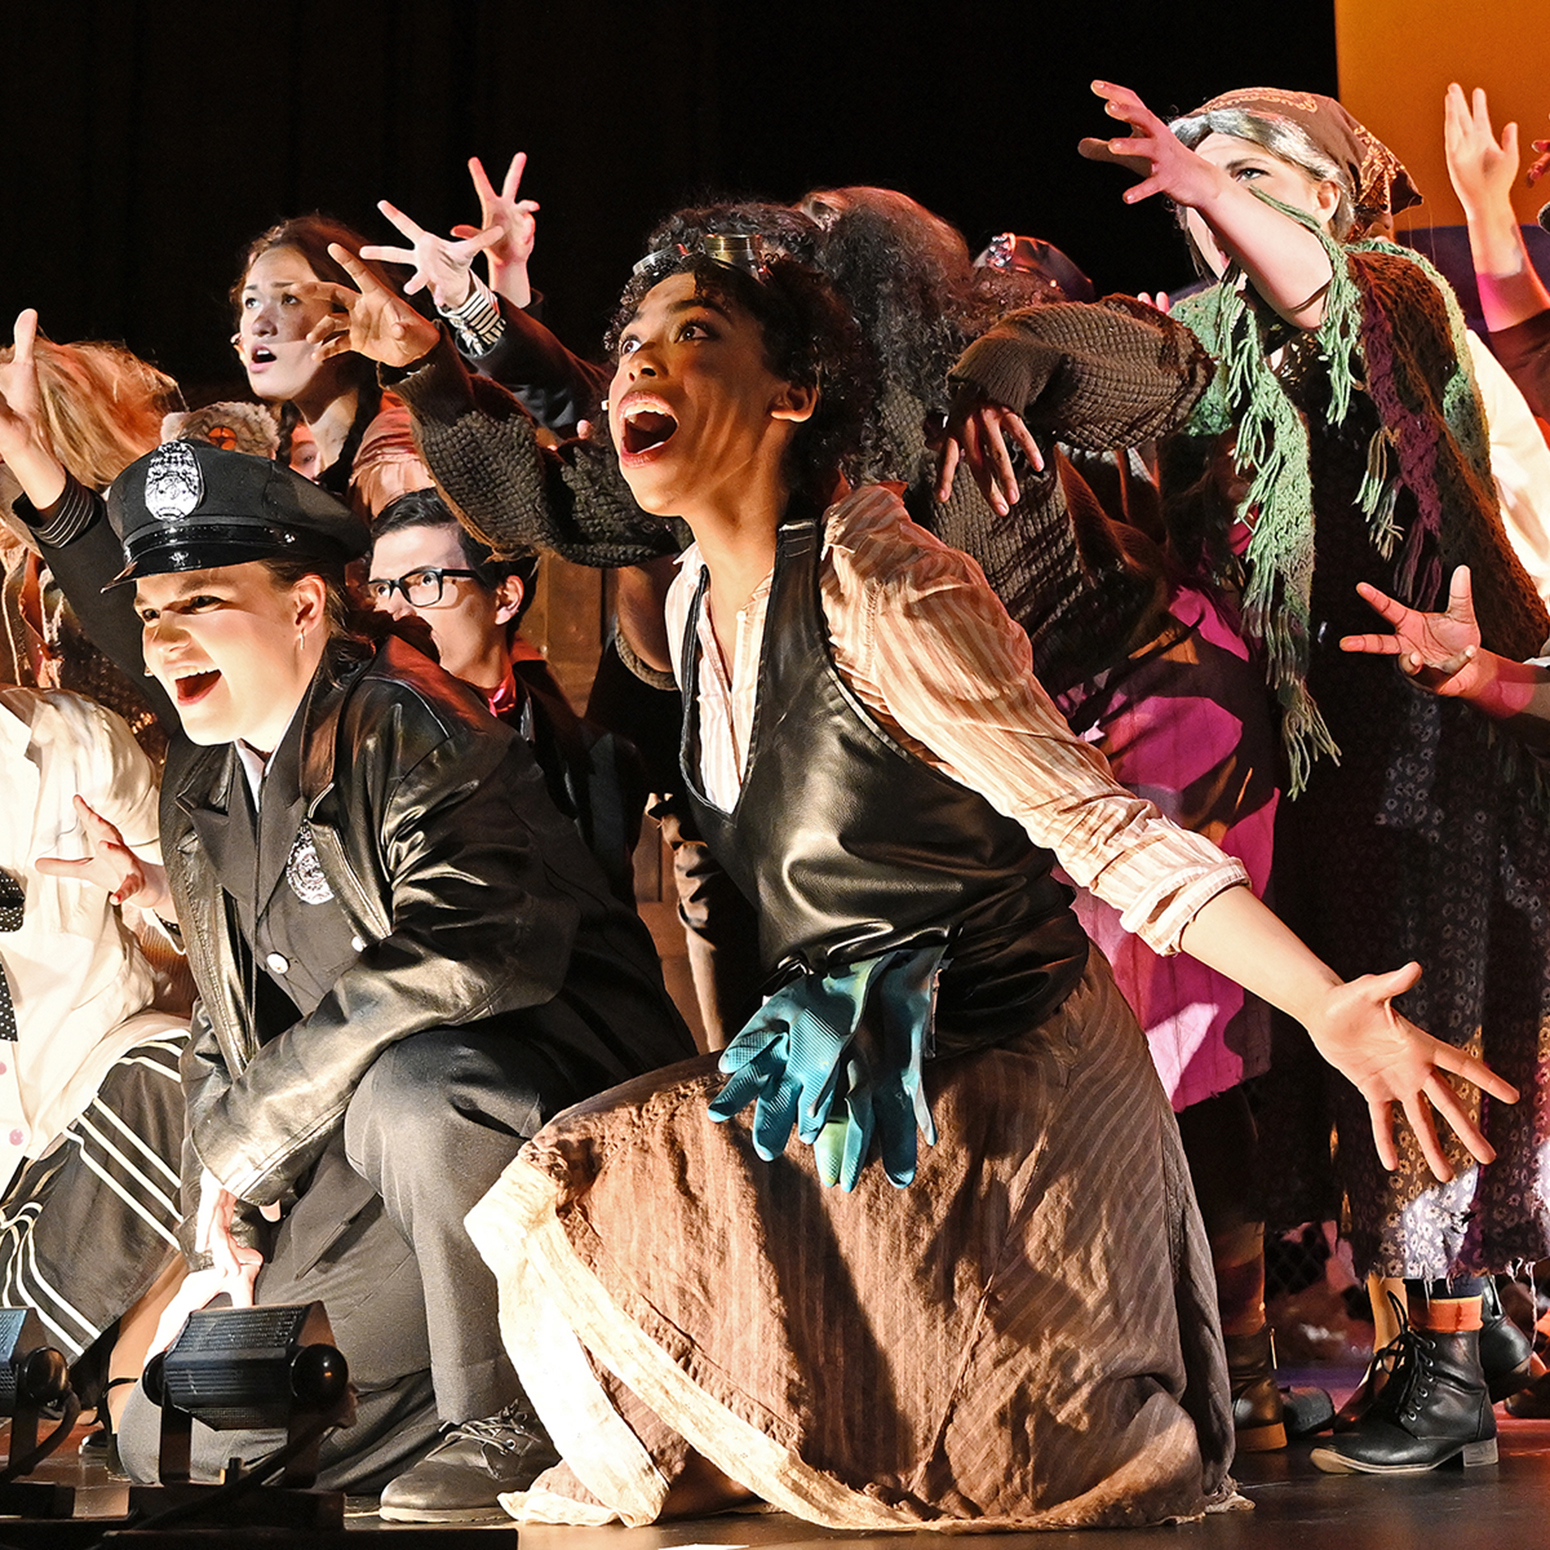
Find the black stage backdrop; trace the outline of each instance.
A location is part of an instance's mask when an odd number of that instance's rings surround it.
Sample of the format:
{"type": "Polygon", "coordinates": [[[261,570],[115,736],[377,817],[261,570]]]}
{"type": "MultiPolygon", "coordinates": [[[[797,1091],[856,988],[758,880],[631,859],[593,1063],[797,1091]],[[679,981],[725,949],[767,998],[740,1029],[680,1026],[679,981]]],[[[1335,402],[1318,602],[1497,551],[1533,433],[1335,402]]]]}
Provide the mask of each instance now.
{"type": "Polygon", "coordinates": [[[19,307],[36,305],[52,338],[118,337],[184,382],[193,401],[242,391],[226,343],[232,324],[226,296],[245,242],[279,217],[322,208],[383,242],[397,239],[373,205],[385,196],[431,228],[478,218],[464,160],[477,152],[497,182],[514,149],[530,153],[524,193],[543,202],[532,274],[556,331],[582,353],[594,353],[609,306],[654,219],[715,192],[793,199],[810,187],[867,182],[900,188],[952,220],[977,248],[993,232],[1010,228],[1055,240],[1107,291],[1164,288],[1190,278],[1181,243],[1158,201],[1130,209],[1119,198],[1127,176],[1077,158],[1075,141],[1110,126],[1087,87],[1094,76],[1134,85],[1158,112],[1186,110],[1217,91],[1250,84],[1336,91],[1333,0],[1189,0],[1173,7],[1132,0],[981,0],[981,4],[766,3],[467,0],[458,5],[359,0],[354,5],[277,0],[228,7],[133,0],[0,0],[0,343],[19,307]]]}

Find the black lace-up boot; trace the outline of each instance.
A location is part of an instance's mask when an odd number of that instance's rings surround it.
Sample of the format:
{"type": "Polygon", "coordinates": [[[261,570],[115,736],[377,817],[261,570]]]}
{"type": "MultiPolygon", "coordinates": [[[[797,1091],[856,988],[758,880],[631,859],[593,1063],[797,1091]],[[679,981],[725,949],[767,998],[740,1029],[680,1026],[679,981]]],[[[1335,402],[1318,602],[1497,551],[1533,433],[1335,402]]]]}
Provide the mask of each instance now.
{"type": "MultiPolygon", "coordinates": [[[[1506,1315],[1494,1278],[1486,1276],[1482,1296],[1482,1326],[1479,1332],[1480,1363],[1492,1402],[1500,1402],[1533,1385],[1533,1341],[1506,1315]]],[[[1338,1434],[1356,1429],[1382,1389],[1397,1356],[1398,1342],[1393,1342],[1374,1353],[1363,1381],[1336,1415],[1333,1429],[1338,1434]]],[[[1537,1414],[1531,1400],[1520,1407],[1508,1406],[1509,1413],[1516,1416],[1537,1414]]],[[[1550,1399],[1550,1384],[1545,1392],[1550,1399]]]]}
{"type": "Polygon", "coordinates": [[[1331,1443],[1312,1450],[1312,1462],[1323,1471],[1334,1473],[1410,1474],[1425,1472],[1458,1459],[1466,1467],[1497,1462],[1496,1427],[1489,1390],[1480,1363],[1480,1331],[1439,1332],[1416,1329],[1404,1321],[1393,1345],[1393,1367],[1387,1384],[1352,1429],[1337,1435],[1331,1443]]]}

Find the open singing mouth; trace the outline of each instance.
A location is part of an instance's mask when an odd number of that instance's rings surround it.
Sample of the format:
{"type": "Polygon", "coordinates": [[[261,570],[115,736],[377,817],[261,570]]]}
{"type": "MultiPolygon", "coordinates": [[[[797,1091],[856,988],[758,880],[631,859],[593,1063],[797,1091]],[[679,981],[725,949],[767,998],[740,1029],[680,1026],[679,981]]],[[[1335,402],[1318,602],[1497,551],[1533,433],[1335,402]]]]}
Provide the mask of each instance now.
{"type": "Polygon", "coordinates": [[[622,450],[629,455],[639,455],[665,444],[677,430],[679,424],[672,415],[658,408],[642,406],[625,410],[623,421],[622,450]]]}
{"type": "Polygon", "coordinates": [[[215,685],[221,676],[220,671],[212,669],[188,674],[177,677],[174,682],[175,697],[179,706],[191,705],[202,699],[215,685]]]}

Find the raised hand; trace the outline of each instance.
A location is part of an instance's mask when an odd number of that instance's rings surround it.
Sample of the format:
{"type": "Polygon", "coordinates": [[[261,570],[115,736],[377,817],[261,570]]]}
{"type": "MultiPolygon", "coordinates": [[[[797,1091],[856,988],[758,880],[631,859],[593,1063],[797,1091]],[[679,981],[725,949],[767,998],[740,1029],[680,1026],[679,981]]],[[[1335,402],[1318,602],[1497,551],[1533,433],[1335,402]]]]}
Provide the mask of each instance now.
{"type": "Polygon", "coordinates": [[[0,364],[0,457],[9,462],[16,452],[30,446],[41,421],[41,407],[34,350],[38,321],[36,309],[27,308],[17,316],[13,334],[14,345],[12,361],[0,364]]]}
{"type": "Polygon", "coordinates": [[[394,368],[408,367],[433,350],[440,336],[436,326],[421,316],[403,297],[379,280],[359,258],[338,244],[329,244],[328,254],[345,269],[357,288],[318,280],[296,288],[298,293],[327,300],[336,311],[320,320],[307,335],[321,359],[352,351],[394,368]]]}
{"type": "MultiPolygon", "coordinates": [[[[517,152],[510,162],[499,193],[494,189],[479,157],[470,157],[468,166],[480,204],[482,228],[499,230],[500,238],[485,249],[491,288],[520,309],[529,306],[532,296],[526,269],[537,237],[534,217],[541,207],[536,201],[516,198],[527,160],[525,152],[517,152]]],[[[466,238],[476,235],[474,227],[454,226],[453,235],[466,238]]]]}
{"type": "Polygon", "coordinates": [[[44,426],[35,355],[38,313],[29,307],[18,314],[13,333],[13,355],[10,363],[0,363],[0,461],[7,465],[28,498],[40,512],[58,500],[65,487],[68,475],[53,451],[44,426]]]}
{"type": "Polygon", "coordinates": [[[1366,634],[1341,638],[1342,651],[1395,656],[1401,669],[1423,687],[1442,696],[1468,696],[1481,687],[1484,675],[1479,663],[1481,636],[1473,607],[1471,575],[1467,566],[1458,566],[1450,581],[1448,609],[1439,614],[1412,609],[1364,582],[1357,585],[1358,594],[1394,629],[1392,634],[1366,634]]]}
{"type": "Polygon", "coordinates": [[[1485,91],[1476,88],[1468,100],[1460,84],[1452,83],[1446,92],[1444,136],[1448,171],[1453,186],[1467,215],[1510,206],[1511,190],[1519,165],[1518,125],[1506,123],[1499,143],[1493,134],[1485,91]]]}
{"type": "Polygon", "coordinates": [[[1035,472],[1045,467],[1042,453],[1022,417],[1010,408],[987,401],[972,385],[960,385],[949,413],[945,442],[939,457],[936,497],[940,503],[950,499],[959,462],[965,462],[989,505],[1003,517],[1021,498],[1004,432],[1009,432],[1035,472]]]}
{"type": "Polygon", "coordinates": [[[1421,976],[1421,967],[1413,962],[1389,974],[1363,976],[1334,988],[1320,1013],[1307,1024],[1320,1054],[1357,1087],[1367,1102],[1379,1161],[1390,1171],[1400,1162],[1393,1136],[1393,1105],[1400,1104],[1435,1178],[1447,1182],[1454,1174],[1437,1136],[1434,1114],[1441,1114],[1473,1157],[1485,1164],[1495,1159],[1494,1149],[1471,1118],[1447,1077],[1451,1074],[1504,1102],[1516,1102],[1519,1092],[1477,1058],[1427,1035],[1393,1009],[1391,999],[1411,989],[1421,976]]]}
{"type": "Polygon", "coordinates": [[[39,872],[97,885],[108,891],[115,906],[128,903],[170,915],[171,903],[164,867],[141,859],[126,845],[118,828],[93,810],[79,794],[73,800],[88,847],[88,856],[74,860],[51,857],[38,858],[34,864],[39,872]]]}
{"type": "Polygon", "coordinates": [[[1324,298],[1332,277],[1332,263],[1324,245],[1325,238],[1278,211],[1223,168],[1186,147],[1133,91],[1107,82],[1093,82],[1092,91],[1104,100],[1106,113],[1131,125],[1131,135],[1107,140],[1086,137],[1077,147],[1084,157],[1127,167],[1142,179],[1122,195],[1129,204],[1163,193],[1185,211],[1188,230],[1210,268],[1222,276],[1231,261],[1241,265],[1258,295],[1286,320],[1303,329],[1317,328],[1322,320],[1324,298]]]}
{"type": "Polygon", "coordinates": [[[457,238],[442,238],[421,228],[416,222],[385,199],[378,204],[379,211],[411,242],[408,248],[373,245],[363,246],[359,255],[364,259],[411,266],[415,271],[403,289],[408,296],[428,287],[436,305],[445,311],[464,305],[473,287],[471,268],[475,257],[503,240],[504,233],[494,225],[485,230],[457,227],[457,238]]]}
{"type": "Polygon", "coordinates": [[[1193,207],[1205,203],[1220,189],[1223,179],[1217,169],[1183,145],[1157,116],[1151,112],[1133,90],[1106,82],[1094,81],[1091,90],[1104,101],[1107,114],[1129,124],[1132,134],[1107,140],[1086,136],[1078,144],[1079,153],[1087,159],[1112,163],[1134,171],[1143,181],[1124,191],[1125,202],[1136,203],[1161,192],[1182,204],[1193,207]]]}

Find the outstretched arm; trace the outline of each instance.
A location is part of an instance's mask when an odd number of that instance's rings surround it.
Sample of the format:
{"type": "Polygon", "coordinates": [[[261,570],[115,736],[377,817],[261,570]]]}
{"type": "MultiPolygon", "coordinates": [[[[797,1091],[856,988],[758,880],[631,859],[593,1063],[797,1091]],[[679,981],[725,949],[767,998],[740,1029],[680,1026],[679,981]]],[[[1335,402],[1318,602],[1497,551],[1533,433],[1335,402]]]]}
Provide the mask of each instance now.
{"type": "Polygon", "coordinates": [[[1506,123],[1499,142],[1493,133],[1485,91],[1477,88],[1467,100],[1460,84],[1449,85],[1445,99],[1445,148],[1450,179],[1463,207],[1485,324],[1493,332],[1516,325],[1550,309],[1550,294],[1532,265],[1510,197],[1519,166],[1518,125],[1506,123]]]}
{"type": "Polygon", "coordinates": [[[1136,445],[1164,435],[1180,427],[1211,379],[1215,363],[1186,327],[1152,307],[1121,296],[1095,303],[1054,303],[1008,313],[968,348],[949,374],[956,391],[939,472],[938,499],[949,498],[956,464],[963,457],[992,507],[1004,516],[1020,497],[1003,431],[1008,432],[1036,472],[1045,465],[1034,431],[1073,447],[1093,451],[1136,445]]]}
{"type": "Polygon", "coordinates": [[[1112,139],[1083,138],[1077,149],[1087,159],[1110,162],[1138,173],[1142,180],[1122,195],[1131,204],[1160,193],[1198,214],[1221,253],[1241,266],[1258,294],[1286,320],[1303,329],[1317,329],[1323,317],[1323,296],[1332,278],[1331,261],[1320,237],[1255,196],[1247,185],[1184,146],[1132,90],[1101,81],[1092,83],[1092,92],[1104,100],[1106,113],[1129,124],[1131,135],[1112,139]]]}
{"type": "Polygon", "coordinates": [[[1436,1133],[1434,1114],[1441,1114],[1473,1157],[1488,1164],[1496,1154],[1447,1078],[1456,1077],[1503,1102],[1516,1102],[1518,1091],[1476,1058],[1427,1035],[1394,1010],[1391,1003],[1419,980],[1422,968],[1414,962],[1392,972],[1343,982],[1246,888],[1234,886],[1214,896],[1183,930],[1182,949],[1291,1015],[1307,1029],[1319,1053],[1359,1089],[1368,1104],[1377,1154],[1385,1169],[1399,1166],[1393,1130],[1393,1104],[1401,1105],[1435,1177],[1446,1182],[1454,1173],[1436,1133]]]}
{"type": "Polygon", "coordinates": [[[1439,1111],[1474,1155],[1488,1161],[1492,1150],[1442,1075],[1457,1074],[1503,1101],[1514,1101],[1515,1089],[1461,1052],[1428,1036],[1392,1012],[1388,1002],[1412,986],[1420,971],[1413,965],[1346,984],[1243,886],[1247,873],[1200,834],[1181,829],[1145,800],[1117,785],[1100,751],[1076,737],[1033,677],[1028,639],[1012,622],[971,563],[947,546],[878,524],[860,560],[844,557],[836,544],[835,575],[841,586],[864,586],[874,601],[863,637],[834,632],[835,662],[881,696],[887,714],[925,749],[931,761],[1023,826],[1034,843],[1054,852],[1071,879],[1122,911],[1122,923],[1160,953],[1182,949],[1303,1022],[1322,1055],[1363,1092],[1371,1108],[1379,1156],[1393,1167],[1390,1105],[1401,1103],[1435,1172],[1447,1178],[1449,1166],[1435,1135],[1432,1111],[1439,1111]]]}
{"type": "Polygon", "coordinates": [[[573,562],[599,567],[640,564],[682,547],[672,531],[633,504],[607,444],[590,440],[567,443],[555,450],[541,445],[533,422],[512,396],[485,379],[472,379],[441,332],[375,276],[352,254],[335,244],[328,251],[349,273],[357,288],[317,282],[317,288],[345,313],[324,318],[309,336],[325,355],[353,349],[385,366],[384,381],[403,397],[415,417],[417,440],[438,482],[456,503],[472,531],[502,554],[529,547],[552,551],[573,562]]]}
{"type": "Polygon", "coordinates": [[[140,622],[133,612],[131,587],[103,590],[124,565],[123,549],[107,521],[104,500],[71,477],[53,454],[43,428],[33,347],[37,328],[37,313],[29,308],[17,318],[13,362],[0,367],[0,456],[22,484],[24,498],[16,503],[16,514],[32,528],[53,574],[93,641],[140,688],[166,730],[175,732],[180,724],[170,701],[157,683],[141,680],[144,675],[140,622]]]}
{"type": "Polygon", "coordinates": [[[504,385],[540,424],[560,437],[575,435],[578,421],[595,415],[609,375],[576,357],[528,310],[540,300],[527,281],[527,264],[534,242],[536,202],[515,198],[526,159],[520,152],[513,159],[500,192],[494,190],[477,156],[468,162],[481,203],[481,227],[458,225],[449,239],[430,233],[385,200],[378,207],[408,241],[409,247],[365,246],[361,258],[410,265],[414,272],[404,289],[407,295],[428,287],[439,313],[453,325],[459,347],[482,374],[504,385]],[[489,261],[493,296],[475,281],[471,265],[481,250],[489,261]]]}

